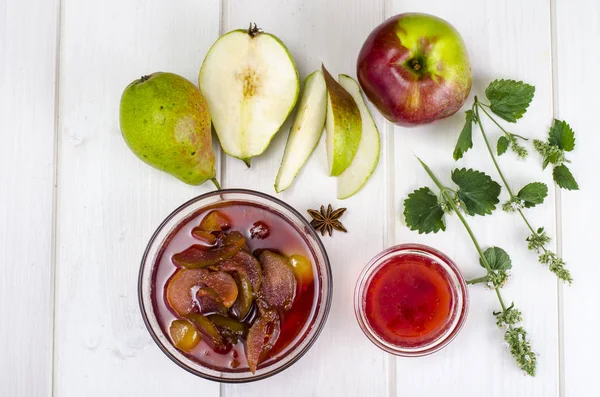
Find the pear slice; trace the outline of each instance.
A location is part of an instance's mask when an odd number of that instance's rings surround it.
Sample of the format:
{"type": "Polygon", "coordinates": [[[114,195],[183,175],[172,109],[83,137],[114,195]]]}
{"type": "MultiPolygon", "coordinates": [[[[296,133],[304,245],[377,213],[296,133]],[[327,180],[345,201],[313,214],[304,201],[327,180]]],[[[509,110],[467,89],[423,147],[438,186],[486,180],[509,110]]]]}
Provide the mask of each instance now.
{"type": "Polygon", "coordinates": [[[362,133],[362,122],[360,112],[356,103],[352,97],[331,75],[322,64],[322,69],[324,74],[327,90],[327,99],[328,103],[327,107],[326,126],[326,145],[329,170],[331,176],[339,176],[350,165],[357,151],[362,133]]]}
{"type": "Polygon", "coordinates": [[[338,78],[340,85],[352,96],[360,111],[362,122],[362,133],[357,152],[351,164],[337,179],[337,199],[343,199],[347,198],[357,193],[362,188],[376,168],[379,160],[380,150],[380,138],[378,130],[368,109],[361,94],[359,85],[354,79],[349,76],[341,74],[338,78]]]}
{"type": "Polygon", "coordinates": [[[327,94],[325,80],[321,71],[317,70],[308,76],[304,82],[304,88],[301,100],[296,115],[295,119],[290,131],[282,161],[280,167],[274,186],[277,193],[281,192],[290,186],[302,167],[310,156],[318,143],[324,129],[327,105],[327,94]]]}
{"type": "Polygon", "coordinates": [[[198,78],[200,89],[207,101],[215,130],[225,153],[242,160],[249,166],[251,158],[260,154],[265,150],[293,108],[298,98],[300,83],[296,66],[287,48],[278,38],[251,25],[248,30],[234,30],[220,37],[211,47],[204,60],[198,78]]]}

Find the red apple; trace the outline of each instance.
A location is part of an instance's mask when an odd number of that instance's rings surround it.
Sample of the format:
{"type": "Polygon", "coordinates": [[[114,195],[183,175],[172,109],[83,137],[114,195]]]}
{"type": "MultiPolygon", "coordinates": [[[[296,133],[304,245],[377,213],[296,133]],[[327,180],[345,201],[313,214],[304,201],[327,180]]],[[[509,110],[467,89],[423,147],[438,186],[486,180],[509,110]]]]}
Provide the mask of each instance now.
{"type": "Polygon", "coordinates": [[[357,75],[361,86],[366,95],[386,118],[395,124],[409,126],[427,123],[452,115],[463,105],[470,91],[472,81],[470,62],[463,39],[454,27],[444,20],[428,14],[406,13],[389,18],[373,30],[363,45],[358,57],[357,66],[357,75]]]}

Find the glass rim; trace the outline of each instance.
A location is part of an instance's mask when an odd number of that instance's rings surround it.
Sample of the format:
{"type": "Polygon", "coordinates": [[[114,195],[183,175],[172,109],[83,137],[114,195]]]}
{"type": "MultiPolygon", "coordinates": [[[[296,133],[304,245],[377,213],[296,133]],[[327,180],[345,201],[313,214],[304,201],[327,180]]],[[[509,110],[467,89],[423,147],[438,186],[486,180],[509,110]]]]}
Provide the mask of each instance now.
{"type": "Polygon", "coordinates": [[[413,243],[395,245],[384,250],[379,253],[369,261],[360,274],[355,285],[354,298],[354,309],[356,318],[360,328],[370,341],[381,349],[391,354],[404,357],[419,357],[428,355],[440,350],[449,344],[458,334],[463,327],[469,310],[469,295],[466,281],[457,266],[448,256],[436,249],[423,244],[413,243]],[[425,255],[433,259],[440,265],[449,279],[448,283],[457,299],[453,306],[453,311],[446,324],[451,324],[441,334],[421,345],[408,347],[394,344],[385,340],[374,331],[367,320],[364,305],[364,298],[371,278],[390,258],[410,252],[425,255]]]}
{"type": "MultiPolygon", "coordinates": [[[[232,188],[216,190],[199,195],[185,202],[172,211],[157,227],[148,241],[141,260],[138,276],[137,286],[138,290],[138,304],[146,328],[154,342],[167,357],[181,368],[199,377],[209,380],[224,383],[248,383],[264,379],[284,371],[299,360],[315,343],[322,331],[327,321],[332,302],[333,284],[333,276],[330,261],[326,250],[319,236],[306,219],[302,216],[300,212],[280,199],[258,191],[247,189],[232,188]],[[314,241],[323,258],[323,264],[315,263],[317,267],[324,271],[327,282],[325,291],[322,284],[319,294],[325,296],[325,301],[318,301],[315,311],[316,320],[318,320],[319,308],[323,305],[323,310],[319,322],[315,324],[314,328],[309,329],[306,335],[308,340],[297,352],[291,350],[286,354],[294,356],[279,367],[258,375],[253,375],[249,372],[247,377],[235,378],[229,378],[217,376],[202,372],[185,364],[166,349],[150,322],[144,304],[144,275],[150,252],[159,235],[168,223],[175,219],[181,212],[190,206],[202,200],[226,194],[239,194],[259,197],[282,207],[296,217],[305,227],[305,231],[314,241]]],[[[198,362],[198,367],[209,368],[198,362]]],[[[279,213],[279,209],[271,208],[279,213]]],[[[153,261],[150,266],[154,265],[153,261]]]]}

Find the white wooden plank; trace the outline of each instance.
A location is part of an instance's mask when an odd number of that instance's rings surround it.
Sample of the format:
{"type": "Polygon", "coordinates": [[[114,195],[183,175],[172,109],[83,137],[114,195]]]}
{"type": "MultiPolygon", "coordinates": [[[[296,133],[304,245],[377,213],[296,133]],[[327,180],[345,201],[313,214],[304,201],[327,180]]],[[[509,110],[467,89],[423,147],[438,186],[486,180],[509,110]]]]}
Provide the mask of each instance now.
{"type": "Polygon", "coordinates": [[[595,198],[600,191],[595,173],[598,169],[597,158],[597,149],[600,145],[600,137],[597,133],[597,94],[600,89],[600,83],[597,78],[597,68],[600,63],[600,49],[593,39],[600,36],[600,6],[599,2],[556,0],[554,13],[556,34],[555,49],[555,99],[556,103],[555,117],[567,120],[576,132],[576,150],[568,156],[573,162],[568,165],[578,181],[581,192],[560,191],[562,215],[562,250],[565,260],[571,265],[575,281],[572,287],[564,287],[563,292],[563,329],[562,340],[564,348],[563,395],[568,397],[600,395],[600,385],[597,381],[597,358],[600,354],[600,346],[595,342],[600,321],[600,313],[592,308],[600,299],[600,294],[597,281],[600,277],[600,268],[594,265],[598,233],[596,229],[600,219],[595,198]]]}
{"type": "Polygon", "coordinates": [[[143,324],[137,301],[137,277],[140,260],[147,241],[162,219],[187,199],[212,189],[211,185],[191,187],[142,163],[127,148],[120,134],[118,118],[120,95],[127,84],[142,75],[158,71],[172,71],[195,82],[205,52],[219,35],[219,2],[191,0],[172,2],[142,0],[89,2],[63,0],[60,84],[60,132],[58,209],[55,392],[56,396],[156,396],[184,394],[210,396],[218,395],[218,384],[197,378],[176,366],[155,346],[143,324]]]}
{"type": "Polygon", "coordinates": [[[58,1],[37,0],[26,3],[0,0],[0,119],[2,120],[0,154],[0,263],[3,272],[0,278],[0,314],[2,321],[0,334],[0,396],[51,396],[52,383],[53,307],[54,309],[52,259],[54,158],[55,138],[55,89],[58,1]]]}
{"type": "MultiPolygon", "coordinates": [[[[316,208],[320,205],[330,203],[335,207],[348,207],[343,221],[349,231],[348,235],[340,234],[323,238],[332,266],[334,282],[333,302],[327,325],[313,348],[295,365],[275,377],[249,385],[224,385],[223,396],[273,395],[302,396],[386,395],[388,386],[387,375],[387,360],[384,354],[369,342],[359,329],[353,313],[353,294],[355,282],[360,272],[369,259],[384,248],[385,201],[384,167],[383,162],[363,190],[346,201],[336,201],[336,182],[327,176],[325,145],[321,142],[291,188],[277,196],[304,213],[307,208],[316,208]]],[[[225,30],[244,28],[253,20],[266,31],[277,35],[289,48],[297,64],[302,79],[324,63],[333,76],[342,73],[354,75],[356,57],[363,39],[372,27],[381,21],[383,13],[382,2],[346,1],[311,2],[299,1],[276,1],[263,0],[254,2],[228,1],[224,21],[225,30]]],[[[224,172],[225,187],[241,187],[255,189],[275,195],[273,185],[285,144],[290,124],[289,120],[264,154],[252,160],[252,167],[248,170],[241,161],[227,157],[224,172]]],[[[376,122],[382,125],[382,118],[375,113],[376,122]]]]}
{"type": "MultiPolygon", "coordinates": [[[[483,246],[501,246],[511,255],[513,262],[513,276],[503,291],[506,298],[524,312],[524,324],[539,355],[537,376],[533,378],[521,375],[509,353],[502,345],[503,333],[496,326],[492,311],[499,309],[495,294],[480,286],[470,287],[471,307],[466,325],[456,340],[441,352],[421,359],[397,359],[397,396],[419,395],[423,396],[446,395],[454,396],[482,394],[490,396],[554,396],[558,394],[557,305],[556,281],[553,275],[537,263],[536,255],[527,251],[525,239],[529,232],[516,214],[506,214],[499,210],[492,216],[468,219],[483,246]]],[[[481,96],[488,83],[495,78],[521,79],[536,86],[536,96],[526,115],[511,131],[520,132],[530,137],[543,137],[552,117],[552,94],[550,16],[548,3],[544,0],[526,2],[506,1],[428,1],[405,0],[393,2],[388,15],[404,12],[427,12],[448,20],[461,32],[471,57],[474,79],[472,93],[481,96]]],[[[418,128],[395,128],[395,172],[397,212],[403,211],[403,201],[412,190],[424,185],[433,186],[412,154],[419,155],[441,177],[450,184],[450,170],[459,165],[483,170],[499,181],[478,131],[474,136],[474,147],[461,162],[455,164],[452,158],[453,148],[464,121],[464,112],[448,119],[418,128]]],[[[455,260],[468,279],[483,274],[475,249],[456,217],[448,217],[448,227],[446,233],[426,236],[409,231],[399,215],[396,230],[397,242],[421,242],[442,250],[455,260]]],[[[551,183],[548,173],[542,174],[537,156],[532,152],[526,162],[517,161],[513,154],[506,154],[499,161],[513,189],[517,190],[526,183],[537,180],[551,183]]],[[[543,225],[550,230],[554,229],[554,202],[552,192],[543,207],[526,211],[534,225],[543,225]]],[[[500,132],[489,122],[485,122],[487,132],[495,142],[500,132]]]]}

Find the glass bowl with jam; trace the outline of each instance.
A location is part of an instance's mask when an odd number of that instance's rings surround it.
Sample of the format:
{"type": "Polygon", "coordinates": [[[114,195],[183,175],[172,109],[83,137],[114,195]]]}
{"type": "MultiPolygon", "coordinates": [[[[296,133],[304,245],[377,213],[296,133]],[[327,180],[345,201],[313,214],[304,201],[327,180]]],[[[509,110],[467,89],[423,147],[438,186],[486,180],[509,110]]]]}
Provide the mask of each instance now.
{"type": "Polygon", "coordinates": [[[221,382],[246,382],[262,379],[280,372],[294,363],[312,346],[324,325],[331,305],[332,279],[329,261],[321,241],[308,222],[295,210],[285,203],[268,195],[250,190],[226,189],[199,196],[180,206],[163,221],[149,241],[141,263],[138,287],[140,306],[144,321],[152,337],[162,351],[179,366],[198,376],[221,382]]]}
{"type": "Polygon", "coordinates": [[[452,260],[442,253],[428,246],[417,244],[401,244],[383,251],[369,262],[359,277],[355,289],[354,304],[356,316],[360,327],[369,339],[376,345],[389,353],[401,356],[423,356],[440,350],[455,338],[465,322],[469,304],[468,292],[465,280],[452,260]]]}

